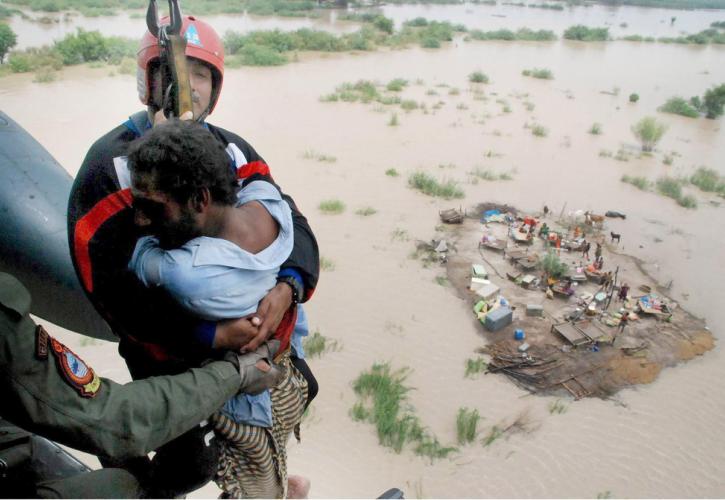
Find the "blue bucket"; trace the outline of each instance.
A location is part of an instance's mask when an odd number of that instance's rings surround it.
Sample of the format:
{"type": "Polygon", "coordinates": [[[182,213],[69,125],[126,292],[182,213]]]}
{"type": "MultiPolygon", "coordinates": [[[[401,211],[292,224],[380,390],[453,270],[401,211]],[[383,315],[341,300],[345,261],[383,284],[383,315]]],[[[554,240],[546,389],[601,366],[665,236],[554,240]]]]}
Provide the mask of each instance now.
{"type": "Polygon", "coordinates": [[[518,341],[524,340],[525,336],[525,334],[523,330],[521,329],[516,329],[514,335],[515,340],[520,340],[518,341]]]}

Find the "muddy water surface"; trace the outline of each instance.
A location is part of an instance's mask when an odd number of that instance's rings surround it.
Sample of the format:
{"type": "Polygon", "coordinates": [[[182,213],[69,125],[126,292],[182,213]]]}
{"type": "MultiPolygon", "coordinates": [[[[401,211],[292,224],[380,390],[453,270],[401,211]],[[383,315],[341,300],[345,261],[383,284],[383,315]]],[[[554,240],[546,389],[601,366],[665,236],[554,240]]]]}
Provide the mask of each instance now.
{"type": "MultiPolygon", "coordinates": [[[[419,50],[308,58],[280,68],[234,70],[226,73],[223,97],[213,121],[245,136],[266,157],[277,179],[305,211],[319,239],[322,255],[334,263],[334,270],[324,271],[309,310],[312,328],[342,343],[341,350],[310,361],[322,388],[304,425],[302,445],[291,445],[291,471],[312,477],[314,497],[371,497],[394,485],[404,488],[408,497],[593,497],[606,492],[623,497],[720,497],[725,495],[725,438],[721,421],[725,408],[725,365],[721,347],[676,368],[665,370],[653,384],[623,391],[613,400],[566,401],[567,413],[550,415],[550,398],[530,397],[502,378],[463,379],[464,362],[483,341],[464,302],[434,280],[442,271],[409,258],[415,240],[434,237],[438,209],[487,201],[506,203],[534,211],[546,204],[556,212],[580,209],[625,211],[627,220],[608,221],[608,229],[622,234],[622,249],[640,258],[663,284],[672,280],[672,297],[707,322],[718,340],[723,337],[725,320],[722,252],[723,208],[717,199],[692,190],[701,207],[689,211],[655,194],[643,193],[619,180],[624,173],[649,176],[688,174],[701,164],[725,173],[725,135],[721,122],[656,114],[670,127],[653,156],[639,158],[630,125],[652,113],[668,96],[701,94],[708,86],[725,81],[722,49],[627,44],[478,44],[461,42],[437,51],[419,50]],[[462,448],[451,458],[430,463],[406,451],[399,455],[379,446],[371,426],[353,422],[347,413],[356,400],[349,383],[376,361],[412,367],[410,400],[424,424],[445,444],[455,443],[455,414],[461,406],[476,408],[483,415],[482,434],[527,412],[533,424],[531,432],[502,438],[486,448],[479,442],[462,448]],[[402,95],[426,103],[427,112],[396,110],[399,126],[387,126],[394,110],[380,106],[318,101],[342,82],[369,79],[385,82],[399,76],[412,82],[402,95]],[[426,197],[407,188],[407,175],[416,169],[461,182],[466,199],[447,202],[426,197]],[[477,167],[514,173],[514,181],[472,183],[468,172],[477,167]],[[476,100],[466,76],[474,70],[484,70],[493,82],[480,88],[487,100],[476,100]],[[324,216],[316,209],[321,199],[344,199],[348,209],[340,216],[324,216]],[[521,77],[521,69],[534,66],[551,68],[556,79],[543,81],[521,77]],[[634,154],[625,162],[599,156],[602,150],[615,152],[621,148],[634,154]],[[309,150],[337,157],[333,164],[303,158],[309,150]],[[537,123],[549,129],[547,137],[534,137],[525,125],[537,123]],[[355,209],[371,206],[379,212],[369,218],[355,215],[355,209]],[[602,123],[602,136],[586,133],[593,122],[602,123]],[[661,163],[665,153],[677,152],[671,167],[661,163]],[[641,95],[638,105],[627,102],[630,91],[641,95]],[[383,174],[393,166],[402,174],[396,179],[383,174]]],[[[90,143],[137,108],[132,77],[107,77],[108,70],[67,69],[63,80],[41,86],[22,75],[0,80],[2,109],[24,126],[74,174],[90,143]]],[[[77,348],[102,373],[123,379],[122,364],[109,345],[77,348]]],[[[207,486],[196,495],[215,496],[214,486],[207,486]]]]}

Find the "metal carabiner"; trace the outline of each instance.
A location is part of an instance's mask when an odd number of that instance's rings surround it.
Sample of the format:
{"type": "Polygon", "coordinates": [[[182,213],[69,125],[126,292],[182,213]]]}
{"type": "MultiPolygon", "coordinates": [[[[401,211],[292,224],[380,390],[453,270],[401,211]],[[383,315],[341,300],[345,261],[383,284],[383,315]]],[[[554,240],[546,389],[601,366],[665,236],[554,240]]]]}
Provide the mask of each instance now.
{"type": "Polygon", "coordinates": [[[181,33],[182,21],[181,11],[178,0],[168,0],[169,6],[169,15],[170,23],[163,26],[159,24],[158,9],[156,0],[150,0],[147,11],[146,20],[148,31],[157,38],[162,39],[167,39],[169,35],[177,35],[181,33]]]}

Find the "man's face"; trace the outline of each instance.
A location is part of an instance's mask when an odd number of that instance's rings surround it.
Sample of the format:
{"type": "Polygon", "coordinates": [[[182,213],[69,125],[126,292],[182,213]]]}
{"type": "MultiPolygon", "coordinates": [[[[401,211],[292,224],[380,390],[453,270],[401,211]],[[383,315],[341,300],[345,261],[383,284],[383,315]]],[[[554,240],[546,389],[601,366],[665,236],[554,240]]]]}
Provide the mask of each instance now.
{"type": "Polygon", "coordinates": [[[132,186],[134,217],[134,222],[141,228],[145,229],[147,233],[157,237],[162,248],[167,249],[177,248],[192,239],[201,235],[201,228],[190,202],[183,204],[179,203],[166,193],[156,190],[154,180],[151,175],[134,175],[132,179],[132,186]]]}
{"type": "MultiPolygon", "coordinates": [[[[210,104],[213,87],[213,81],[211,69],[201,61],[190,57],[186,57],[192,95],[192,107],[195,120],[206,111],[210,104]]],[[[157,68],[152,75],[152,83],[153,101],[156,103],[162,103],[164,91],[161,84],[161,71],[157,68]]]]}

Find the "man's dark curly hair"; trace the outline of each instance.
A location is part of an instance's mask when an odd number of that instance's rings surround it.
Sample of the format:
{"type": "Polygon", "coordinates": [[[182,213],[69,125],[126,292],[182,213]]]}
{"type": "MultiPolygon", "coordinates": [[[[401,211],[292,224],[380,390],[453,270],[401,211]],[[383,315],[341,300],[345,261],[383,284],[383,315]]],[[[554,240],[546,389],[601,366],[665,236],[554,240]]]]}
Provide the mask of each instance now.
{"type": "Polygon", "coordinates": [[[156,126],[140,138],[130,144],[128,152],[128,163],[132,176],[150,174],[154,180],[154,189],[167,194],[180,203],[185,203],[203,188],[208,188],[214,202],[228,205],[236,203],[237,178],[229,157],[222,145],[208,130],[198,123],[190,121],[171,120],[167,123],[156,126]]]}

